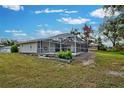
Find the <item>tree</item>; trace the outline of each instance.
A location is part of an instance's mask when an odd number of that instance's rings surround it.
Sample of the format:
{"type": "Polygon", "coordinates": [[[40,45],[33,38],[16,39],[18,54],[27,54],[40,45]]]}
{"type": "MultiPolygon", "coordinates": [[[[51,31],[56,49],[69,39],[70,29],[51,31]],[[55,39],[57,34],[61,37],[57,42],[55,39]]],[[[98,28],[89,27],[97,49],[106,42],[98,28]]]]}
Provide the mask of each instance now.
{"type": "Polygon", "coordinates": [[[119,43],[123,38],[124,40],[124,6],[109,5],[102,7],[104,8],[106,13],[110,12],[109,13],[110,16],[104,18],[104,22],[103,23],[100,27],[100,30],[102,30],[103,35],[109,40],[112,42],[114,48],[115,46],[116,48],[117,43],[118,45],[119,43]]]}
{"type": "Polygon", "coordinates": [[[72,28],[71,33],[71,34],[78,35],[81,33],[77,30],[79,29],[74,28],[76,29],[72,28]]]}
{"type": "Polygon", "coordinates": [[[117,44],[120,40],[121,39],[119,35],[118,24],[117,24],[115,19],[108,19],[108,20],[104,22],[101,28],[102,28],[103,35],[107,37],[106,38],[112,42],[114,48],[116,46],[116,42],[117,44]]]}
{"type": "Polygon", "coordinates": [[[89,46],[89,44],[93,42],[92,39],[93,39],[91,35],[92,32],[93,34],[93,31],[92,27],[87,25],[86,23],[83,28],[83,32],[84,31],[82,36],[81,37],[87,42],[87,46],[89,46]]]}
{"type": "Polygon", "coordinates": [[[98,44],[98,50],[100,50],[100,48],[102,45],[102,40],[99,36],[98,38],[98,42],[97,40],[98,44]]]}
{"type": "Polygon", "coordinates": [[[11,46],[17,43],[17,41],[15,40],[5,39],[1,39],[1,44],[7,46],[11,46]]]}
{"type": "Polygon", "coordinates": [[[102,41],[101,37],[98,37],[97,41],[98,45],[98,50],[102,50],[106,51],[107,49],[107,48],[103,43],[102,45],[102,41]]]}

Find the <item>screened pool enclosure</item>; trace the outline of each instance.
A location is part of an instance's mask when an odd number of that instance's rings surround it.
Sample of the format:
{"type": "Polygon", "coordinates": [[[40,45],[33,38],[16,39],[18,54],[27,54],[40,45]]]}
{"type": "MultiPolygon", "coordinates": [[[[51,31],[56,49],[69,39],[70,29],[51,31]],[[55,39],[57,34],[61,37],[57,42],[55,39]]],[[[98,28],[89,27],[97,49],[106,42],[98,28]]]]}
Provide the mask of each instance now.
{"type": "Polygon", "coordinates": [[[72,34],[66,33],[67,34],[62,34],[51,37],[47,39],[44,39],[38,40],[38,47],[37,45],[38,49],[37,50],[38,54],[42,54],[46,53],[48,54],[51,53],[49,54],[55,53],[59,51],[65,51],[69,50],[76,54],[77,53],[89,51],[88,50],[86,42],[84,42],[81,38],[77,36],[72,34]]]}

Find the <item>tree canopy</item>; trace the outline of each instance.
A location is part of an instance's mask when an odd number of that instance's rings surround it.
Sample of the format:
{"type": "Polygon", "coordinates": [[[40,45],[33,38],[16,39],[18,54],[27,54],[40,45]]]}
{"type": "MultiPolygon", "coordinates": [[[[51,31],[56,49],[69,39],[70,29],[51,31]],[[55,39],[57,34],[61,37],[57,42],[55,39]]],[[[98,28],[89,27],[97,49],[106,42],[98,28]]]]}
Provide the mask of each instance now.
{"type": "Polygon", "coordinates": [[[100,29],[105,37],[112,42],[113,46],[113,47],[118,46],[116,45],[120,43],[120,40],[121,42],[124,38],[124,6],[118,5],[120,6],[112,5],[106,5],[108,6],[104,6],[103,9],[106,10],[104,11],[108,13],[109,11],[109,16],[106,16],[104,19],[103,23],[100,27],[100,29]]]}

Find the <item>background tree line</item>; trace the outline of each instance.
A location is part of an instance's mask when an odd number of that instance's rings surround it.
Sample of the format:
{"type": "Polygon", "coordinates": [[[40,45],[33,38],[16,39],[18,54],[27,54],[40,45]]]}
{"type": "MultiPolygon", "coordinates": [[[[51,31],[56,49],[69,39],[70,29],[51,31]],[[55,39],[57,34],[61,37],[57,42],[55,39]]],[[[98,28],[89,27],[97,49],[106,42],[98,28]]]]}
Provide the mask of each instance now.
{"type": "Polygon", "coordinates": [[[19,44],[17,40],[5,39],[1,39],[0,41],[0,45],[7,46],[11,46],[11,51],[12,53],[17,52],[18,52],[18,48],[19,44]]]}
{"type": "Polygon", "coordinates": [[[86,41],[88,46],[89,46],[89,44],[93,42],[93,43],[97,43],[98,45],[98,50],[110,50],[107,46],[106,47],[103,41],[105,40],[106,42],[109,41],[113,44],[112,45],[111,50],[113,51],[120,51],[124,50],[124,6],[122,5],[107,5],[103,7],[103,9],[107,15],[108,12],[108,15],[104,17],[103,22],[104,23],[101,23],[98,30],[99,34],[99,36],[97,37],[92,36],[94,35],[89,35],[92,34],[95,32],[92,28],[91,25],[89,26],[86,24],[84,25],[82,29],[83,31],[80,32],[79,29],[72,29],[71,33],[75,34],[76,35],[80,35],[82,39],[86,41]],[[103,37],[105,38],[102,38],[103,37]]]}

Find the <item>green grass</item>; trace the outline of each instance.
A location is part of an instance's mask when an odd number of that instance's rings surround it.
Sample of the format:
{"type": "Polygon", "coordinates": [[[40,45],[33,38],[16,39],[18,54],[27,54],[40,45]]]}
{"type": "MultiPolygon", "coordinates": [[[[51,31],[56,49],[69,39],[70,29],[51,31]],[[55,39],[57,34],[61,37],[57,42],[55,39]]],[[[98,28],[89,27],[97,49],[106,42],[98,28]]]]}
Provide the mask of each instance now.
{"type": "Polygon", "coordinates": [[[99,79],[97,83],[98,87],[124,87],[124,78],[120,77],[110,76],[104,74],[104,73],[109,72],[107,71],[112,71],[123,72],[124,74],[124,54],[121,52],[105,52],[101,51],[96,53],[96,57],[95,61],[96,63],[96,68],[101,70],[101,74],[102,72],[103,74],[103,75],[100,81],[99,79]]]}
{"type": "Polygon", "coordinates": [[[123,53],[104,52],[100,51],[101,52],[96,52],[95,64],[94,64],[87,66],[83,66],[82,63],[77,62],[73,62],[70,64],[65,63],[61,62],[57,62],[52,60],[40,59],[36,57],[26,55],[18,54],[0,54],[0,87],[45,87],[90,87],[124,87],[124,78],[112,76],[107,75],[106,72],[110,71],[108,70],[119,71],[124,72],[124,57],[123,53]]]}

